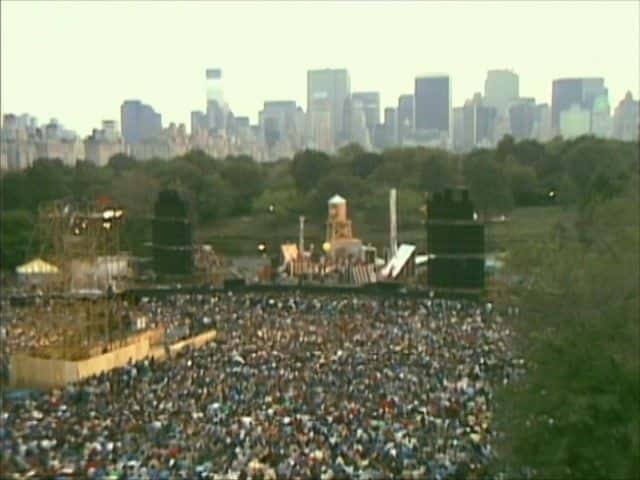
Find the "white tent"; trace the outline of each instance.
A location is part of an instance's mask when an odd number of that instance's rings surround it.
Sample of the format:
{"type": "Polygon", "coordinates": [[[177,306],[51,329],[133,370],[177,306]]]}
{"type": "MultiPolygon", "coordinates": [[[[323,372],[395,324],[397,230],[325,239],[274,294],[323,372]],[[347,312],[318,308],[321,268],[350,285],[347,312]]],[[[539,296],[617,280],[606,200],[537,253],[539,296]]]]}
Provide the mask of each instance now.
{"type": "Polygon", "coordinates": [[[16,272],[21,275],[32,275],[36,274],[40,275],[47,274],[55,274],[59,273],[59,269],[54,265],[47,262],[39,258],[36,258],[24,264],[17,267],[16,272]]]}

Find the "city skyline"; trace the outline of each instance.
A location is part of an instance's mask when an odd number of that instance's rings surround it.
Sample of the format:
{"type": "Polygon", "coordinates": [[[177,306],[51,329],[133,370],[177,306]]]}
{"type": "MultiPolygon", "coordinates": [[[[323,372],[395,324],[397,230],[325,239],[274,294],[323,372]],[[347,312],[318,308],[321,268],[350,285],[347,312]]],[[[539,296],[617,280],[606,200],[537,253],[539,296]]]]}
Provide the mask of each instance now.
{"type": "Polygon", "coordinates": [[[508,68],[520,76],[520,96],[534,97],[538,103],[551,103],[551,82],[557,78],[603,76],[613,108],[629,89],[638,98],[638,4],[633,2],[581,3],[559,2],[477,3],[350,3],[346,4],[258,3],[234,5],[216,2],[175,6],[168,2],[156,4],[125,4],[106,3],[96,4],[2,2],[2,113],[31,113],[42,123],[56,117],[68,128],[86,136],[105,119],[118,119],[122,101],[139,98],[162,114],[164,123],[189,124],[190,112],[206,107],[204,69],[218,66],[223,72],[224,96],[235,115],[249,117],[254,124],[265,101],[292,100],[306,109],[306,71],[321,68],[344,68],[349,71],[352,92],[380,91],[380,108],[397,105],[399,95],[412,93],[415,77],[441,71],[451,77],[452,106],[460,106],[476,92],[482,92],[487,70],[508,68]],[[577,12],[580,8],[580,26],[565,24],[577,12]],[[91,60],[92,70],[84,68],[88,56],[102,57],[101,62],[91,60]],[[153,24],[139,31],[145,17],[154,18],[153,24]],[[360,26],[353,22],[354,17],[368,20],[360,26]],[[481,11],[483,22],[473,21],[481,11]]]}

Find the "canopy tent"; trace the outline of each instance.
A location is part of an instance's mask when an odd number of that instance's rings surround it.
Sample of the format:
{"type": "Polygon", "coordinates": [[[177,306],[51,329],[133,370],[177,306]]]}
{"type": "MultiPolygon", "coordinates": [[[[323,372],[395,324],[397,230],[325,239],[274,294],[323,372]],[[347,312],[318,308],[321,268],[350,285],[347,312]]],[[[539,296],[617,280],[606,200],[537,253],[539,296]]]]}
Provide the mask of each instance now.
{"type": "Polygon", "coordinates": [[[59,273],[59,269],[54,265],[47,262],[39,258],[36,258],[24,264],[17,267],[16,270],[17,273],[22,275],[45,274],[55,274],[59,273]]]}

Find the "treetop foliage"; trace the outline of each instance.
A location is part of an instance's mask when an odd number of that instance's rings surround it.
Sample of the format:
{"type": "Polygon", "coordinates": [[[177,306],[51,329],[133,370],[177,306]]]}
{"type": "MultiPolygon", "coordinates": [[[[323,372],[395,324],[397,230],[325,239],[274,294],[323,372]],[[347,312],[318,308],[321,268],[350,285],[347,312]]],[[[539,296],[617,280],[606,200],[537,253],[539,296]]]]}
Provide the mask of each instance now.
{"type": "MultiPolygon", "coordinates": [[[[168,161],[157,159],[141,162],[123,154],[114,155],[104,168],[80,161],[74,167],[64,166],[60,160],[40,159],[24,171],[4,173],[1,178],[2,213],[25,210],[35,217],[40,203],[62,198],[90,201],[103,194],[113,198],[130,212],[130,217],[150,215],[154,196],[161,188],[177,188],[190,203],[194,221],[202,225],[227,219],[261,213],[267,200],[278,204],[278,219],[287,221],[302,213],[311,217],[324,215],[327,198],[335,193],[341,194],[359,211],[366,212],[365,220],[374,222],[386,217],[388,188],[398,188],[400,205],[411,205],[411,210],[399,212],[406,224],[418,225],[421,213],[413,205],[426,191],[437,191],[451,184],[462,183],[467,185],[481,215],[503,214],[515,207],[548,204],[548,189],[557,190],[557,201],[567,204],[584,203],[594,196],[612,197],[628,182],[628,172],[638,168],[638,144],[584,137],[566,142],[555,140],[545,145],[532,140],[516,142],[506,136],[495,150],[479,149],[463,155],[427,148],[395,148],[379,153],[366,152],[359,145],[348,145],[333,156],[314,150],[300,151],[291,160],[261,165],[245,155],[216,159],[197,149],[168,161]]],[[[3,249],[3,267],[8,268],[22,260],[21,256],[3,249]]]]}
{"type": "Polygon", "coordinates": [[[638,478],[640,474],[640,274],[640,184],[636,173],[613,199],[607,189],[582,204],[575,225],[559,226],[547,240],[521,244],[511,252],[511,269],[518,274],[526,273],[527,282],[514,289],[522,314],[514,328],[518,334],[518,349],[527,361],[527,375],[500,393],[497,410],[499,426],[505,433],[500,449],[503,462],[518,467],[525,465],[533,469],[534,478],[598,478],[625,479],[638,478]]]}

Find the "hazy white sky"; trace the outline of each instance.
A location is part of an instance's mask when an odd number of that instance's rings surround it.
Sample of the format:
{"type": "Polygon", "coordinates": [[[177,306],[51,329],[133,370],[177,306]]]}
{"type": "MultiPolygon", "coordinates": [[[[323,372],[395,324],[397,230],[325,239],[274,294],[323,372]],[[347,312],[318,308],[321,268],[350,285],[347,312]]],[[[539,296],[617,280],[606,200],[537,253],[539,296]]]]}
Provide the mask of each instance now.
{"type": "Polygon", "coordinates": [[[411,92],[415,75],[442,71],[451,74],[454,106],[482,90],[487,69],[508,67],[519,73],[521,96],[534,96],[539,101],[550,101],[552,79],[567,76],[604,76],[613,108],[629,89],[638,97],[640,78],[640,1],[590,1],[412,2],[250,2],[244,3],[147,1],[141,2],[41,1],[36,2],[1,0],[1,112],[30,113],[43,122],[53,117],[84,136],[103,119],[119,119],[119,106],[124,99],[137,98],[149,103],[163,115],[163,122],[189,123],[189,111],[205,107],[205,68],[222,67],[225,95],[235,115],[249,115],[254,123],[264,100],[293,99],[306,108],[306,69],[332,67],[349,69],[352,90],[380,90],[382,106],[396,106],[398,95],[411,92]]]}

